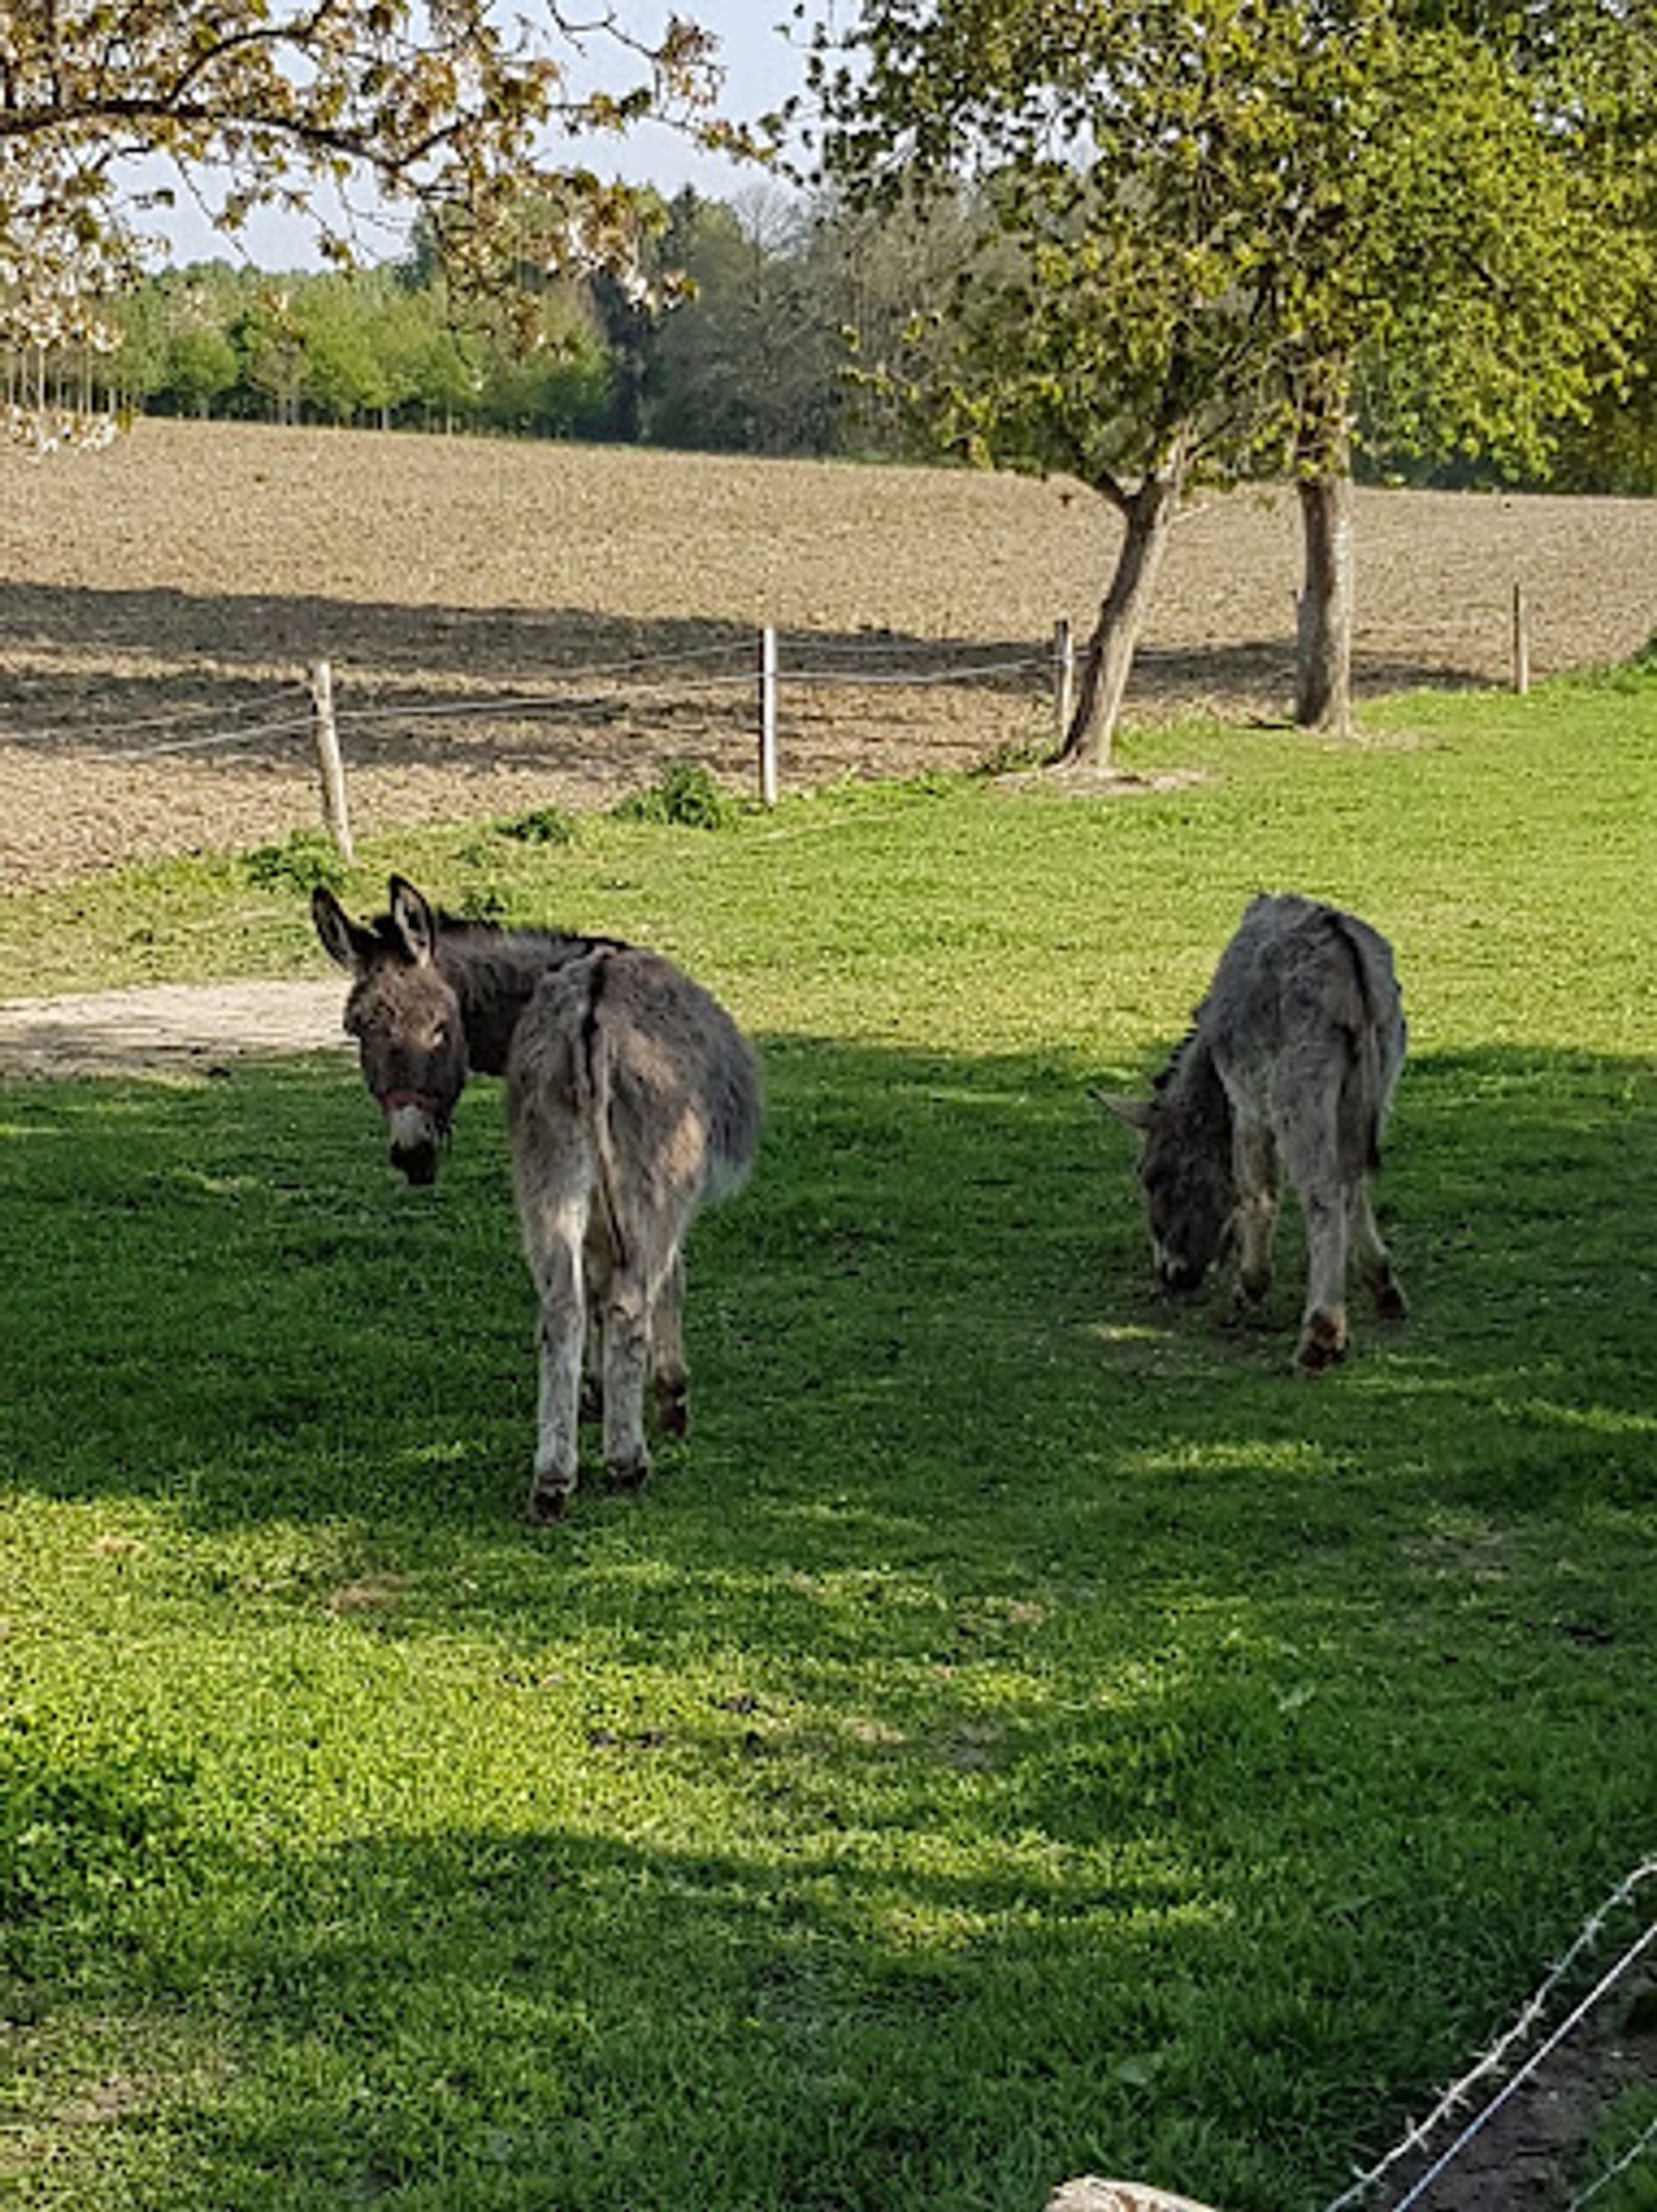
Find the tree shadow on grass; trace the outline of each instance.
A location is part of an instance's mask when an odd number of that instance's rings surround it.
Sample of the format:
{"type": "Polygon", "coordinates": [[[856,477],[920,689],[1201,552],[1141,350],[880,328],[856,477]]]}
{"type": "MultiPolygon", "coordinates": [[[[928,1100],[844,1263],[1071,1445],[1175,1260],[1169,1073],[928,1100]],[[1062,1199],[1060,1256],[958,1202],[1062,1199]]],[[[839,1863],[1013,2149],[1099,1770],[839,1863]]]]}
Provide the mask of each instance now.
{"type": "MultiPolygon", "coordinates": [[[[736,1711],[704,1679],[631,1736],[568,1718],[564,1686],[475,1676],[461,1698],[412,1700],[419,1734],[362,1721],[397,1697],[389,1669],[343,1666],[334,1686],[296,1664],[285,1736],[255,1766],[232,1719],[205,1700],[195,1741],[65,1768],[41,1733],[37,1775],[8,1760],[7,1803],[22,1811],[35,1887],[7,1919],[14,2024],[41,2037],[83,2019],[124,2100],[104,2131],[123,2180],[99,2200],[140,2206],[321,2207],[394,2195],[428,2208],[695,2205],[717,2212],[883,2212],[900,2203],[1030,2212],[1063,2174],[1090,2168],[1154,2179],[1237,2212],[1327,2198],[1356,2154],[1383,2148],[1425,2083],[1445,2077],[1503,2020],[1648,1810],[1635,1771],[1612,1774],[1588,1824],[1579,1798],[1612,1748],[1606,1729],[1559,1716],[1518,1743],[1496,1679],[1377,1693],[1305,1681],[1306,1658],[1238,1619],[1170,1623],[1132,1661],[1106,1646],[1066,1679],[1015,1667],[991,1705],[987,1668],[965,1667],[879,1721],[828,1682],[770,1692],[736,1711]],[[1421,1792],[1453,1758],[1477,1787],[1470,1803],[1428,1813],[1421,1792]]],[[[41,2140],[74,2156],[73,2127],[41,2113],[41,2140]]]]}

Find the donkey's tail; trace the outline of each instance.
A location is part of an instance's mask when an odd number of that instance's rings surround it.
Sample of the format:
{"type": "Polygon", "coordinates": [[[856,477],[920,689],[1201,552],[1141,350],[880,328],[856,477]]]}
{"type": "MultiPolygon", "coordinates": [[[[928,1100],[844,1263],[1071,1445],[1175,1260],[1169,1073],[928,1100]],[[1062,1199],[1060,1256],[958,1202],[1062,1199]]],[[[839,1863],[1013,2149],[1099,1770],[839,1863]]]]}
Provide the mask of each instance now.
{"type": "Polygon", "coordinates": [[[1351,919],[1333,908],[1328,910],[1332,924],[1351,960],[1361,1010],[1355,1036],[1351,1039],[1352,1060],[1345,1098],[1350,1110],[1342,1120],[1366,1173],[1379,1170],[1387,1091],[1381,1048],[1382,1009],[1377,1003],[1377,979],[1372,973],[1372,952],[1351,919]]]}
{"type": "Polygon", "coordinates": [[[617,1267],[626,1266],[626,1238],[621,1197],[623,1179],[614,1144],[612,1124],[613,1087],[610,1044],[600,1009],[608,979],[609,950],[600,948],[591,955],[586,999],[577,1049],[574,1056],[575,1078],[580,1119],[588,1134],[597,1171],[597,1188],[617,1267]]]}

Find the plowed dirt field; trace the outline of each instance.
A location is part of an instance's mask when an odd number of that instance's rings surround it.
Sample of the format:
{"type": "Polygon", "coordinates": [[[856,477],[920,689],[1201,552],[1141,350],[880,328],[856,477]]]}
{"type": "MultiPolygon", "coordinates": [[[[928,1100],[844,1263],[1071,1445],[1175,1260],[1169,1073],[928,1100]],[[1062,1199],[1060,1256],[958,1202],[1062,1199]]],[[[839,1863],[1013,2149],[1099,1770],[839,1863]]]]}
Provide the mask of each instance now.
{"type": "MultiPolygon", "coordinates": [[[[652,778],[670,759],[698,758],[737,784],[753,780],[755,633],[767,622],[782,631],[781,766],[784,785],[977,761],[1049,734],[1049,641],[1061,616],[1084,633],[1112,561],[1118,525],[1103,501],[1070,484],[952,473],[391,435],[145,421],[107,451],[46,459],[0,453],[0,885],[45,881],[172,851],[255,846],[318,822],[303,669],[331,661],[357,829],[429,819],[600,803],[652,778]]],[[[1657,502],[1370,491],[1358,497],[1360,692],[1506,678],[1514,583],[1527,587],[1537,674],[1623,658],[1657,629],[1657,502]]],[[[1237,495],[1191,515],[1175,543],[1129,703],[1131,721],[1200,705],[1277,718],[1288,702],[1299,555],[1292,499],[1237,495]]]]}

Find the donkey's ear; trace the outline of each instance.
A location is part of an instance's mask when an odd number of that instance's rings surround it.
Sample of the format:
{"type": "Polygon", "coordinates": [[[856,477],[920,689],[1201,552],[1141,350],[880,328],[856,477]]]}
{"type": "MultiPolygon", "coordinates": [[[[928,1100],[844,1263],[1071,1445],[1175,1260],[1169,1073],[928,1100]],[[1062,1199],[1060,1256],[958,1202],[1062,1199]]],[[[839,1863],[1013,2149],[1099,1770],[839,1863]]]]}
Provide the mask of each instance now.
{"type": "Polygon", "coordinates": [[[436,919],[428,901],[416,887],[400,876],[392,875],[388,883],[390,919],[410,959],[417,964],[427,964],[433,956],[438,932],[436,919]]]}
{"type": "Polygon", "coordinates": [[[313,888],[312,904],[313,922],[322,944],[337,963],[350,972],[358,969],[373,939],[372,933],[354,923],[332,891],[323,884],[313,888]]]}
{"type": "Polygon", "coordinates": [[[1088,1094],[1095,1103],[1143,1135],[1151,1128],[1155,1115],[1155,1103],[1150,1100],[1109,1093],[1093,1088],[1088,1094]]]}

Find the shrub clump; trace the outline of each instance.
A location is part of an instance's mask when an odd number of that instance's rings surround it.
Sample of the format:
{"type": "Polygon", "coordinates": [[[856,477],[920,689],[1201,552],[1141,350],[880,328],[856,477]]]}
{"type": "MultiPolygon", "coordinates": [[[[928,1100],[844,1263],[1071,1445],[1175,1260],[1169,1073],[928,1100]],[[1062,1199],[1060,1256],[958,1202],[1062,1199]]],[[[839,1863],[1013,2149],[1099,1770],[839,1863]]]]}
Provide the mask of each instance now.
{"type": "Polygon", "coordinates": [[[740,819],[743,810],[740,802],[721,788],[703,764],[675,761],[667,765],[657,784],[620,802],[613,810],[615,818],[708,830],[728,829],[740,819]]]}
{"type": "Polygon", "coordinates": [[[526,844],[565,846],[574,841],[576,829],[575,820],[555,806],[549,804],[494,824],[496,835],[526,844]]]}
{"type": "Polygon", "coordinates": [[[308,892],[322,885],[337,891],[343,885],[348,870],[333,842],[321,831],[299,831],[283,841],[254,848],[243,861],[249,881],[259,888],[308,892]]]}

